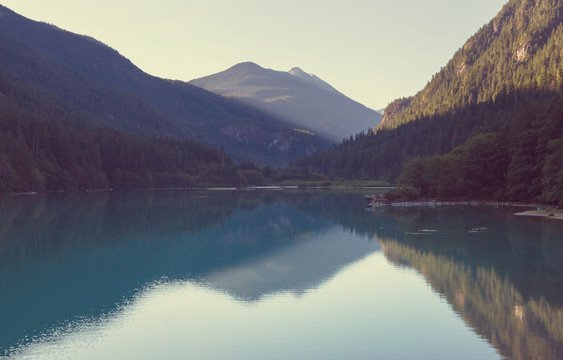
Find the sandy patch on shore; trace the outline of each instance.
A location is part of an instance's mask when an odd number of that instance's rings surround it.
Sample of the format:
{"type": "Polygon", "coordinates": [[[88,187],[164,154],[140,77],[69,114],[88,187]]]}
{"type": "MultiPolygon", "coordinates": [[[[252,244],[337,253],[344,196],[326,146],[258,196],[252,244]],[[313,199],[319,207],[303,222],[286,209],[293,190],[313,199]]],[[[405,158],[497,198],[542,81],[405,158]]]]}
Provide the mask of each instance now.
{"type": "Polygon", "coordinates": [[[559,211],[537,210],[531,210],[523,212],[517,213],[514,215],[523,216],[529,216],[544,217],[563,220],[563,212],[559,211]]]}

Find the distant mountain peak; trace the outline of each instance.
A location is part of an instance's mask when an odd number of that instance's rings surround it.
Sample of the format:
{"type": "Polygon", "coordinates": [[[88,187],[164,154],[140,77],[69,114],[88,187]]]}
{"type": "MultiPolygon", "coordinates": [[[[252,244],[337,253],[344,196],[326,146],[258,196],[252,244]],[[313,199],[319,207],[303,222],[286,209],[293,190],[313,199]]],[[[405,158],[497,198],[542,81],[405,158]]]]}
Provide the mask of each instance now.
{"type": "Polygon", "coordinates": [[[263,68],[257,64],[249,61],[245,62],[239,63],[226,70],[229,71],[252,71],[263,70],[263,68]]]}
{"type": "Polygon", "coordinates": [[[221,95],[239,100],[285,120],[294,128],[308,131],[322,138],[329,139],[333,142],[338,142],[356,133],[376,127],[380,123],[381,115],[345,96],[330,85],[313,74],[307,73],[299,67],[295,67],[288,71],[277,71],[261,67],[251,62],[243,62],[219,73],[202,78],[193,80],[190,83],[221,95]]]}
{"type": "Polygon", "coordinates": [[[299,67],[294,67],[288,72],[292,75],[297,76],[312,76],[312,74],[309,74],[305,72],[299,67]]]}
{"type": "Polygon", "coordinates": [[[329,84],[313,74],[308,73],[304,71],[299,67],[293,67],[288,73],[291,75],[306,81],[313,84],[322,89],[336,94],[342,95],[341,93],[329,84]]]}
{"type": "MultiPolygon", "coordinates": [[[[254,105],[222,97],[181,81],[168,80],[148,75],[115,50],[88,36],[75,34],[47,23],[30,20],[0,5],[0,89],[6,96],[0,95],[0,108],[12,103],[28,112],[26,108],[31,103],[30,111],[46,112],[45,119],[56,119],[62,114],[65,121],[75,119],[86,122],[91,122],[92,126],[112,127],[119,131],[144,135],[197,139],[214,147],[223,146],[226,152],[236,160],[248,160],[261,164],[280,166],[295,158],[328,148],[332,142],[327,139],[295,131],[298,127],[288,123],[286,119],[258,109],[254,105]]],[[[271,72],[251,62],[246,62],[234,67],[240,69],[231,72],[233,77],[251,82],[260,80],[260,74],[271,72]]]]}

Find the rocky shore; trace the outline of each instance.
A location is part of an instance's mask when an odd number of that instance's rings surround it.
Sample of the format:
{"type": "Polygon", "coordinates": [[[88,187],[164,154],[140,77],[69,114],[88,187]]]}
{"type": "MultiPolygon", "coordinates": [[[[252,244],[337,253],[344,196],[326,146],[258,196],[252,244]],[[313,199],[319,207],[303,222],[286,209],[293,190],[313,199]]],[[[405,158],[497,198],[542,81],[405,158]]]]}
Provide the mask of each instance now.
{"type": "Polygon", "coordinates": [[[563,220],[563,210],[559,210],[557,207],[541,206],[529,204],[516,204],[508,202],[468,200],[446,200],[424,199],[409,200],[403,199],[390,200],[379,196],[371,195],[366,195],[366,207],[375,209],[378,208],[429,208],[453,206],[481,206],[494,207],[513,206],[536,207],[538,209],[515,213],[515,215],[522,216],[527,216],[544,217],[563,220]]]}
{"type": "Polygon", "coordinates": [[[367,206],[372,208],[391,207],[434,207],[457,206],[491,206],[496,207],[505,206],[509,206],[512,204],[508,202],[484,201],[479,201],[475,200],[471,201],[445,200],[432,200],[428,199],[406,200],[391,200],[375,198],[376,199],[371,199],[367,202],[367,206]]]}
{"type": "Polygon", "coordinates": [[[523,216],[546,217],[550,218],[563,220],[563,212],[556,210],[551,211],[549,210],[530,210],[523,212],[517,213],[514,215],[523,216]]]}

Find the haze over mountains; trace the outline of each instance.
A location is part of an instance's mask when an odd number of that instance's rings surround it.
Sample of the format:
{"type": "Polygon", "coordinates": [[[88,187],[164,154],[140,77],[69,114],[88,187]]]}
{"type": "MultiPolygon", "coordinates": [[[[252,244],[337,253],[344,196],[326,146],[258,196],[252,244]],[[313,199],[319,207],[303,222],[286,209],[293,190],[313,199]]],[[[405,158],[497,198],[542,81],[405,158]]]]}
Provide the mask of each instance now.
{"type": "Polygon", "coordinates": [[[190,83],[226,97],[233,98],[285,120],[297,129],[306,130],[336,142],[355,134],[378,126],[382,115],[345,96],[323,80],[296,67],[287,72],[265,69],[256,64],[249,62],[244,62],[236,65],[222,72],[202,78],[190,81],[190,83]]]}
{"type": "Polygon", "coordinates": [[[122,131],[144,135],[173,136],[181,139],[188,138],[203,142],[216,147],[221,147],[236,160],[251,160],[260,164],[281,165],[296,157],[307,155],[328,148],[333,141],[294,130],[294,126],[284,120],[232,99],[228,99],[184,82],[161,79],[145,73],[116,51],[94,39],[64,31],[52,25],[29,20],[0,5],[0,64],[2,72],[11,80],[4,83],[2,92],[8,96],[8,100],[23,106],[22,100],[10,97],[14,81],[33,88],[32,98],[40,94],[66,106],[71,113],[79,114],[93,124],[112,127],[122,131]]]}
{"type": "Polygon", "coordinates": [[[377,127],[381,115],[347,98],[324,81],[295,67],[288,72],[269,70],[248,62],[190,83],[160,79],[144,73],[116,51],[91,38],[73,34],[48,24],[30,21],[0,5],[0,191],[24,191],[120,187],[191,186],[195,184],[243,185],[290,180],[385,180],[405,184],[425,196],[444,195],[563,203],[563,2],[552,0],[510,0],[496,17],[469,39],[415,97],[398,99],[385,108],[384,121],[377,127]],[[273,169],[242,162],[249,159],[260,165],[283,165],[298,157],[314,154],[297,162],[295,167],[282,169],[283,176],[272,177],[273,169]],[[232,162],[224,152],[192,143],[160,138],[193,139],[222,149],[241,165],[232,162]],[[352,135],[377,126],[376,132],[352,135]],[[319,154],[344,138],[343,144],[319,154]],[[119,130],[110,133],[103,126],[119,130]]]}

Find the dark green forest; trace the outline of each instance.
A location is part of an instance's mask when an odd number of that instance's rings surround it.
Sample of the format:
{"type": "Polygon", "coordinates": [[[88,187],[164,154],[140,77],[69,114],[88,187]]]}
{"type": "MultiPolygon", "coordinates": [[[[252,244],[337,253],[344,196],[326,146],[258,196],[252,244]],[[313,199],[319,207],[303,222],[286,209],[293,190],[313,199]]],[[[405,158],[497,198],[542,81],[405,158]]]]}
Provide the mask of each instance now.
{"type": "Polygon", "coordinates": [[[258,167],[248,160],[235,164],[225,152],[192,140],[181,140],[171,137],[137,135],[94,124],[88,116],[75,110],[56,96],[22,82],[11,74],[0,70],[0,193],[59,191],[73,191],[101,189],[164,188],[207,186],[247,186],[277,183],[290,179],[320,179],[315,175],[308,175],[291,168],[258,167]]]}
{"type": "Polygon", "coordinates": [[[93,125],[87,116],[76,112],[57,97],[19,81],[9,74],[0,71],[0,193],[13,192],[69,191],[95,189],[111,189],[224,185],[234,186],[263,184],[264,179],[256,166],[245,162],[237,166],[224,152],[191,140],[129,134],[112,129],[93,125]]]}
{"type": "Polygon", "coordinates": [[[101,189],[145,188],[158,187],[182,187],[211,184],[216,185],[235,185],[247,183],[246,179],[228,157],[222,152],[192,141],[168,138],[145,137],[121,133],[111,129],[103,129],[56,120],[47,120],[34,114],[22,112],[11,106],[1,106],[0,112],[0,192],[10,192],[101,189]]]}
{"type": "MultiPolygon", "coordinates": [[[[113,128],[120,131],[139,135],[171,137],[195,140],[217,148],[223,147],[226,153],[235,161],[251,160],[262,165],[279,166],[288,164],[291,159],[328,149],[334,143],[319,136],[313,136],[295,131],[295,127],[284,120],[241,102],[212,93],[185,82],[168,80],[152,76],[144,72],[112,48],[90,37],[74,34],[51,25],[27,19],[0,5],[0,71],[25,84],[30,88],[29,97],[48,95],[52,98],[64,103],[77,119],[78,115],[86,116],[93,125],[113,128]]],[[[19,106],[32,105],[22,97],[10,99],[19,106]]],[[[4,86],[3,93],[11,92],[10,88],[4,86]]]]}
{"type": "Polygon", "coordinates": [[[454,56],[447,66],[437,73],[423,90],[411,98],[398,99],[386,108],[383,124],[373,132],[359,134],[325,153],[316,154],[296,162],[296,167],[320,172],[332,178],[377,179],[398,182],[404,186],[413,186],[420,196],[459,196],[527,201],[563,202],[561,191],[563,178],[561,156],[563,127],[563,2],[550,0],[513,0],[506,5],[496,18],[477,32],[454,56]]]}
{"type": "Polygon", "coordinates": [[[12,13],[4,18],[0,60],[5,66],[0,71],[0,192],[227,185],[236,186],[277,183],[287,180],[382,180],[398,183],[404,194],[429,197],[456,197],[524,201],[539,201],[563,204],[563,2],[551,0],[511,0],[491,22],[482,28],[459,49],[448,64],[414,97],[395,100],[386,108],[383,124],[377,129],[351,137],[332,149],[297,160],[291,168],[258,167],[248,160],[264,164],[285,162],[303,152],[309,153],[326,147],[327,143],[282,127],[278,122],[257,111],[183,84],[153,78],[143,73],[115,51],[93,40],[24,19],[12,13]],[[184,139],[203,135],[207,142],[222,150],[184,139]],[[283,151],[269,148],[272,143],[281,144],[283,151]],[[243,162],[236,166],[231,157],[243,162]],[[38,30],[46,35],[36,38],[38,30]]]}
{"type": "Polygon", "coordinates": [[[73,34],[48,24],[31,21],[0,5],[2,16],[0,20],[0,193],[139,188],[260,185],[299,175],[296,171],[281,171],[271,167],[258,168],[252,161],[265,165],[279,166],[298,156],[329,147],[329,141],[297,132],[279,119],[248,106],[182,82],[157,78],[144,73],[116,51],[89,37],[73,34]]]}
{"type": "Polygon", "coordinates": [[[413,187],[417,196],[434,197],[462,196],[466,198],[522,201],[539,200],[543,202],[563,204],[563,97],[559,97],[546,104],[526,104],[517,114],[509,126],[494,133],[484,133],[472,138],[447,154],[428,157],[416,157],[408,161],[397,181],[401,188],[413,187]]]}

